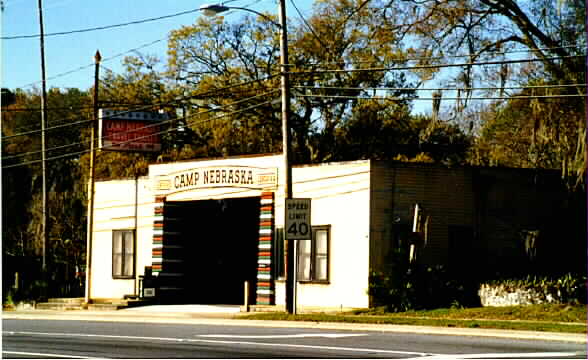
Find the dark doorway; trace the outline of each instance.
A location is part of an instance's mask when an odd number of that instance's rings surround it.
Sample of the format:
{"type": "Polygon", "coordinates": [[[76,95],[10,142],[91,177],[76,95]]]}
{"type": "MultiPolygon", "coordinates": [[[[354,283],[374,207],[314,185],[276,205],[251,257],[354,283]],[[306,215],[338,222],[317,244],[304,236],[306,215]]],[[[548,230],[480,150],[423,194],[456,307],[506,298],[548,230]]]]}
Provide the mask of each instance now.
{"type": "Polygon", "coordinates": [[[173,302],[201,304],[244,304],[244,282],[255,285],[257,270],[257,249],[259,230],[260,199],[257,197],[166,203],[165,211],[166,223],[174,223],[173,229],[178,233],[178,241],[182,246],[183,274],[182,286],[184,289],[182,299],[173,302]]]}
{"type": "Polygon", "coordinates": [[[466,275],[471,275],[473,270],[479,267],[475,266],[474,261],[479,261],[479,257],[474,248],[474,234],[472,226],[457,226],[449,226],[448,231],[449,242],[448,251],[448,262],[449,268],[454,274],[463,276],[466,275]]]}

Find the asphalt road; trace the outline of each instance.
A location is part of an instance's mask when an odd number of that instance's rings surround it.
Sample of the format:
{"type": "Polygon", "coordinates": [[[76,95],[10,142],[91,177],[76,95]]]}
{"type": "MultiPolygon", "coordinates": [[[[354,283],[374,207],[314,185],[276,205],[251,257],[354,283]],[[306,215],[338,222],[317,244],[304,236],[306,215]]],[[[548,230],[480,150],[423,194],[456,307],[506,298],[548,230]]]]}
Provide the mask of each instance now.
{"type": "Polygon", "coordinates": [[[459,358],[586,359],[586,344],[547,341],[503,339],[487,337],[417,334],[390,332],[271,327],[267,326],[262,327],[209,324],[177,324],[66,320],[44,320],[2,319],[2,358],[330,358],[385,358],[454,359],[459,358]]]}

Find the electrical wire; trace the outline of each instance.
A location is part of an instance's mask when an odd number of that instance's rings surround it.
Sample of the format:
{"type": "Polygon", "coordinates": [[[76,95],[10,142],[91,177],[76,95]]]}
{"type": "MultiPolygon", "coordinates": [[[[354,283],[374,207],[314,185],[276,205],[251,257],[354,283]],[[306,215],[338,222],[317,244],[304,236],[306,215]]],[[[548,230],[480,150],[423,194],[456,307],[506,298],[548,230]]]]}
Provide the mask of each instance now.
{"type": "MultiPolygon", "coordinates": [[[[74,122],[65,124],[63,124],[51,127],[50,130],[60,129],[72,126],[86,124],[93,121],[94,120],[82,120],[74,122]]],[[[2,140],[10,139],[16,137],[24,136],[29,135],[40,132],[44,131],[42,130],[31,130],[31,131],[10,135],[2,136],[2,140]]],[[[49,130],[49,129],[46,128],[45,130],[49,130]]]]}
{"type": "MultiPolygon", "coordinates": [[[[106,58],[102,58],[101,62],[105,62],[110,61],[127,54],[133,52],[137,52],[137,51],[168,39],[168,37],[156,40],[151,42],[141,45],[137,47],[106,58]]],[[[46,79],[47,81],[52,80],[78,72],[95,66],[95,63],[90,63],[92,64],[85,65],[75,69],[69,70],[65,72],[51,76],[46,79]]],[[[38,84],[42,82],[42,80],[34,82],[25,85],[19,86],[14,87],[16,88],[24,88],[33,86],[38,84]]]]}
{"type": "Polygon", "coordinates": [[[313,36],[317,39],[320,45],[327,53],[331,53],[330,49],[324,44],[322,40],[316,33],[312,26],[308,23],[306,19],[298,8],[294,0],[290,0],[291,3],[297,12],[299,16],[302,20],[303,22],[310,31],[313,36]]]}
{"type": "MultiPolygon", "coordinates": [[[[177,120],[175,119],[171,119],[149,125],[124,132],[120,132],[120,134],[126,134],[154,127],[158,127],[165,124],[177,120]]],[[[79,145],[83,145],[90,142],[90,140],[86,140],[80,142],[63,145],[44,150],[47,152],[62,149],[79,145]]],[[[37,154],[42,152],[42,150],[38,150],[25,153],[18,154],[1,158],[5,160],[37,154]]],[[[278,91],[279,90],[272,90],[272,91],[237,101],[228,105],[229,106],[235,105],[244,102],[278,91]]],[[[207,111],[198,114],[203,114],[214,111],[218,111],[218,108],[214,109],[211,109],[207,111]]],[[[118,112],[117,115],[128,113],[130,111],[125,111],[123,112],[118,112]]],[[[110,117],[104,117],[105,120],[116,116],[110,117]]],[[[99,139],[103,139],[103,137],[99,139]]]]}
{"type": "MultiPolygon", "coordinates": [[[[580,48],[588,50],[585,45],[567,45],[569,46],[551,47],[547,47],[535,49],[522,50],[502,51],[503,52],[491,51],[485,52],[485,54],[501,55],[524,54],[532,53],[536,50],[543,51],[547,50],[548,51],[561,49],[580,48]]],[[[446,55],[434,57],[433,56],[425,57],[409,57],[396,59],[399,61],[432,61],[457,58],[470,58],[473,54],[458,54],[454,55],[446,55]]],[[[346,62],[342,61],[334,62],[309,63],[307,66],[327,65],[351,65],[372,64],[376,61],[362,61],[346,62]]],[[[583,57],[587,55],[579,55],[583,57]]]]}
{"type": "MultiPolygon", "coordinates": [[[[370,91],[467,91],[512,90],[539,89],[554,89],[567,88],[586,87],[588,84],[561,84],[557,85],[538,85],[518,86],[496,87],[476,87],[454,88],[447,87],[427,88],[393,87],[354,87],[320,86],[292,86],[293,89],[313,90],[370,91]]],[[[151,108],[159,106],[168,106],[174,103],[169,103],[147,104],[115,104],[119,106],[138,106],[146,108],[151,108]]],[[[2,139],[4,140],[20,136],[30,135],[42,131],[37,129],[31,131],[23,132],[16,134],[3,136],[2,139]]],[[[48,128],[47,130],[57,129],[63,127],[85,124],[94,120],[83,120],[77,122],[69,123],[48,128]]],[[[82,106],[80,107],[71,107],[51,108],[47,110],[75,110],[92,109],[94,106],[82,106]]],[[[40,111],[40,109],[5,109],[1,111],[40,111]]],[[[181,101],[186,99],[179,99],[175,102],[181,101]]],[[[106,104],[102,101],[102,105],[106,104]]]]}
{"type": "MultiPolygon", "coordinates": [[[[258,82],[266,81],[280,75],[270,75],[263,78],[248,81],[216,89],[210,90],[193,95],[184,96],[165,103],[148,104],[131,109],[130,110],[120,111],[119,114],[124,114],[136,111],[141,111],[158,107],[170,106],[192,98],[205,96],[228,90],[258,82]]],[[[5,136],[1,136],[3,140],[9,137],[14,137],[34,134],[43,131],[42,129],[37,129],[22,133],[5,136]]],[[[69,120],[69,118],[54,120],[53,123],[58,123],[69,120]]],[[[55,128],[61,128],[61,124],[56,127],[49,127],[45,128],[45,131],[49,131],[55,128]]],[[[69,123],[67,124],[77,125],[77,123],[69,123]]],[[[83,120],[89,122],[94,120],[83,120]]],[[[271,90],[275,92],[279,90],[271,90]]]]}
{"type": "Polygon", "coordinates": [[[366,0],[355,9],[343,20],[342,24],[345,25],[346,22],[354,15],[359,12],[362,8],[368,4],[371,0],[366,0]]]}
{"type": "Polygon", "coordinates": [[[518,86],[492,87],[475,87],[455,88],[443,87],[433,88],[389,87],[348,87],[326,86],[293,86],[294,89],[325,90],[338,90],[367,91],[459,91],[472,91],[495,90],[500,90],[504,89],[513,90],[538,89],[552,89],[576,87],[585,87],[588,85],[584,83],[585,84],[572,84],[550,85],[540,85],[518,86]]]}
{"type": "MultiPolygon", "coordinates": [[[[55,107],[51,107],[45,108],[49,111],[77,110],[84,110],[93,109],[93,105],[85,105],[81,106],[71,106],[55,107]]],[[[110,104],[118,106],[151,106],[154,104],[140,103],[127,103],[117,102],[101,101],[101,105],[110,104]]],[[[39,108],[34,108],[3,108],[0,112],[38,112],[42,110],[39,108]]],[[[56,123],[61,120],[53,120],[49,123],[56,123]]]]}
{"type": "MultiPolygon", "coordinates": [[[[323,73],[363,72],[394,71],[403,70],[432,69],[451,67],[470,66],[493,65],[497,65],[517,63],[525,63],[543,61],[538,59],[522,59],[514,60],[510,60],[494,61],[452,64],[421,65],[398,67],[366,68],[364,69],[337,69],[315,70],[302,70],[289,72],[293,75],[323,73]]],[[[547,60],[556,60],[566,58],[578,58],[583,56],[577,55],[573,55],[569,56],[548,58],[547,60]]],[[[239,86],[248,84],[254,82],[264,81],[277,75],[271,75],[264,79],[254,80],[240,84],[239,86]]],[[[24,135],[29,135],[33,133],[43,131],[39,129],[24,133],[24,135]]],[[[9,135],[12,137],[21,136],[22,134],[9,135]]],[[[157,105],[148,105],[144,108],[150,108],[157,105]]],[[[210,92],[216,92],[221,91],[224,89],[218,89],[210,92]]],[[[131,111],[137,111],[142,108],[130,110],[131,111]]],[[[209,94],[209,93],[199,94],[202,96],[209,94]]],[[[48,128],[45,130],[50,130],[53,128],[48,128]]],[[[227,87],[232,88],[233,86],[227,87]]]]}
{"type": "Polygon", "coordinates": [[[550,57],[542,60],[540,59],[525,59],[493,61],[476,62],[452,64],[415,65],[411,66],[387,67],[381,67],[357,69],[328,69],[306,70],[292,71],[288,74],[295,75],[321,73],[333,73],[356,72],[378,72],[387,71],[410,70],[435,69],[452,67],[475,66],[498,65],[520,63],[540,62],[547,60],[559,60],[571,58],[582,58],[585,56],[579,55],[572,55],[568,56],[550,57]]]}
{"type": "MultiPolygon", "coordinates": [[[[438,100],[438,98],[431,97],[423,98],[419,97],[415,98],[387,97],[375,96],[370,97],[366,96],[340,95],[317,95],[295,94],[294,97],[305,98],[325,98],[338,99],[361,100],[376,100],[399,101],[404,101],[408,100],[412,101],[419,100],[425,100],[429,101],[434,100],[438,100]]],[[[501,96],[493,97],[468,97],[467,100],[506,100],[529,99],[539,99],[562,98],[571,98],[586,97],[586,94],[567,94],[563,95],[535,95],[500,97],[501,96]]],[[[465,98],[454,97],[448,98],[443,96],[441,100],[465,100],[465,98]]]]}
{"type": "MultiPolygon", "coordinates": [[[[155,127],[159,127],[166,124],[178,120],[174,118],[130,130],[118,133],[121,134],[127,134],[155,127]]],[[[83,141],[62,145],[47,149],[45,149],[45,152],[48,152],[86,144],[91,142],[91,140],[85,140],[83,141]]],[[[256,95],[251,97],[239,100],[224,106],[232,106],[274,93],[280,91],[276,89],[271,91],[261,94],[256,95]]],[[[8,160],[27,156],[36,154],[44,152],[42,150],[38,150],[2,157],[2,160],[8,160]]],[[[116,118],[117,115],[125,114],[132,111],[121,111],[116,115],[104,117],[103,119],[116,118]]],[[[209,112],[217,111],[220,109],[216,108],[214,109],[210,109],[206,111],[198,113],[197,115],[201,115],[205,114],[209,112]]],[[[98,139],[103,139],[106,137],[101,137],[98,139]]],[[[150,136],[154,134],[150,134],[150,136]]]]}
{"type": "MultiPolygon", "coordinates": [[[[163,16],[139,20],[129,22],[90,28],[58,32],[44,34],[44,37],[48,37],[81,33],[90,32],[115,28],[146,23],[180,16],[189,14],[194,13],[201,10],[198,8],[194,9],[163,16]]],[[[0,37],[1,40],[10,40],[21,39],[38,38],[42,35],[39,34],[34,34],[30,35],[26,35],[6,36],[0,37]]]]}
{"type": "MultiPolygon", "coordinates": [[[[204,123],[209,122],[220,119],[220,118],[251,110],[274,102],[274,100],[270,100],[265,102],[253,105],[246,108],[242,109],[219,115],[215,117],[208,119],[195,122],[189,122],[185,125],[198,125],[204,123]]],[[[87,149],[79,151],[55,156],[46,158],[45,161],[49,161],[61,159],[85,154],[91,151],[87,149]]],[[[134,138],[134,139],[119,143],[121,145],[135,141],[142,138],[149,137],[155,135],[159,135],[164,134],[168,132],[174,131],[178,129],[178,127],[173,129],[169,129],[162,131],[156,133],[134,138]]],[[[43,162],[43,160],[33,160],[26,162],[3,166],[2,165],[2,169],[6,169],[30,165],[38,163],[43,162]]],[[[202,113],[196,113],[198,114],[191,115],[185,118],[194,117],[198,115],[202,115],[202,113]]],[[[89,140],[85,142],[91,142],[89,140]]]]}

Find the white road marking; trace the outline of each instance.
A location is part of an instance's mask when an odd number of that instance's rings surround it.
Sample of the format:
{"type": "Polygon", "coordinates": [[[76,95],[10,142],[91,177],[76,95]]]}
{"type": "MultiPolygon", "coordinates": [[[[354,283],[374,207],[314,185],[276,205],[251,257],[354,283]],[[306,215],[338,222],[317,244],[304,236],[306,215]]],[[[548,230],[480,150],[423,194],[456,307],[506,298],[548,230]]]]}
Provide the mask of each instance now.
{"type": "Polygon", "coordinates": [[[57,354],[43,353],[25,352],[5,351],[3,349],[2,354],[14,355],[25,356],[37,356],[43,358],[53,357],[62,358],[83,359],[95,359],[95,358],[88,357],[86,356],[66,355],[57,354]]]}
{"type": "MultiPolygon", "coordinates": [[[[425,358],[428,360],[440,360],[463,359],[534,359],[550,359],[564,357],[585,356],[585,353],[575,352],[537,352],[535,353],[490,353],[468,354],[442,355],[437,355],[425,358]]],[[[404,360],[413,360],[417,359],[422,360],[422,358],[406,359],[404,360]]]]}
{"type": "Polygon", "coordinates": [[[273,347],[283,347],[322,350],[328,350],[352,352],[377,353],[405,355],[420,356],[418,357],[440,355],[440,354],[425,353],[421,352],[401,351],[381,349],[359,348],[328,346],[294,344],[272,343],[267,343],[243,341],[210,340],[204,339],[186,339],[176,338],[154,337],[129,336],[117,335],[82,334],[68,333],[54,333],[32,332],[12,332],[3,332],[4,334],[38,336],[65,337],[78,337],[112,339],[120,339],[140,341],[156,341],[179,342],[206,343],[247,345],[273,347]]]}
{"type": "Polygon", "coordinates": [[[224,338],[247,339],[277,339],[300,338],[315,338],[319,337],[328,338],[339,338],[348,337],[365,336],[368,334],[358,334],[322,333],[310,333],[306,334],[294,334],[272,335],[241,335],[219,334],[215,334],[197,335],[198,337],[217,338],[224,338]]]}

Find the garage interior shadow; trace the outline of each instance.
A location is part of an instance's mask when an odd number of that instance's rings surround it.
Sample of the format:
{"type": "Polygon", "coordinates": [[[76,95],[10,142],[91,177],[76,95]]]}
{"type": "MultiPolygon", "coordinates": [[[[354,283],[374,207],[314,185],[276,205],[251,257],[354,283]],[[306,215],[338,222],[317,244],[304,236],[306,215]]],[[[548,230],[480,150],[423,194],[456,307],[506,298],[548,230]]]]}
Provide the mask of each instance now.
{"type": "Polygon", "coordinates": [[[228,199],[174,202],[166,204],[165,216],[173,226],[166,225],[166,230],[170,228],[179,233],[178,243],[181,247],[181,266],[177,269],[184,273],[183,277],[178,279],[183,290],[175,296],[168,296],[160,301],[169,304],[211,304],[237,305],[244,304],[244,282],[248,281],[250,285],[249,302],[255,301],[255,285],[257,274],[257,260],[259,229],[260,197],[228,199]]]}

